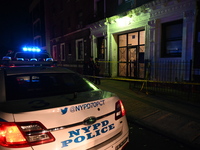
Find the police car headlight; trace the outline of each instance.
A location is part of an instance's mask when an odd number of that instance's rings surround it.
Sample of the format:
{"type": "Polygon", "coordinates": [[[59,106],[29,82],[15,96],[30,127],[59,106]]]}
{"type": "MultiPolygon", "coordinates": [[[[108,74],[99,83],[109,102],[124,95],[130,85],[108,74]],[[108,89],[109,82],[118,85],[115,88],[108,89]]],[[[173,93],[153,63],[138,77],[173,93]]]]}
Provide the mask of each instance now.
{"type": "Polygon", "coordinates": [[[30,61],[37,61],[37,59],[35,58],[31,58],[30,61]]]}
{"type": "Polygon", "coordinates": [[[53,58],[46,58],[46,61],[53,61],[53,58]]]}
{"type": "Polygon", "coordinates": [[[24,58],[16,58],[17,61],[24,61],[24,58]]]}
{"type": "Polygon", "coordinates": [[[1,59],[4,60],[11,60],[11,57],[7,56],[5,56],[1,59]]]}

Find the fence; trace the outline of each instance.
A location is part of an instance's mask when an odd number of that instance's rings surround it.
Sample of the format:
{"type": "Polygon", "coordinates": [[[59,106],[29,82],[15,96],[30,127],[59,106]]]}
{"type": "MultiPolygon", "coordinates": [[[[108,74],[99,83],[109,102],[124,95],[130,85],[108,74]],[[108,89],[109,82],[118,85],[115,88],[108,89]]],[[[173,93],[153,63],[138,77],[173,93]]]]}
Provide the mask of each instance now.
{"type": "Polygon", "coordinates": [[[146,64],[146,73],[149,75],[147,75],[150,80],[161,81],[175,82],[192,81],[193,70],[192,67],[192,63],[191,59],[190,61],[170,60],[158,61],[152,62],[154,61],[148,61],[147,59],[146,64]]]}
{"type": "MultiPolygon", "coordinates": [[[[199,82],[195,80],[200,76],[200,68],[198,71],[198,69],[194,70],[193,67],[192,60],[187,61],[175,60],[154,61],[149,60],[145,60],[144,66],[139,64],[137,66],[135,65],[133,66],[137,69],[129,67],[128,68],[129,75],[134,69],[135,73],[133,74],[140,74],[134,77],[134,76],[127,75],[129,76],[122,76],[124,77],[138,79],[136,78],[143,79],[144,79],[156,81],[177,82],[185,82],[183,81],[190,82],[199,82]],[[199,76],[197,76],[194,80],[194,75],[199,75],[199,76]]],[[[99,73],[103,76],[109,77],[112,76],[112,69],[110,69],[114,66],[119,69],[118,65],[121,63],[117,62],[105,61],[100,61],[101,72],[99,73]]],[[[68,67],[68,68],[81,74],[83,73],[83,62],[76,62],[78,63],[68,64],[60,64],[60,66],[68,67]]],[[[120,73],[118,73],[119,75],[120,77],[120,73]]]]}
{"type": "Polygon", "coordinates": [[[147,81],[143,82],[139,81],[133,81],[131,82],[130,83],[130,89],[137,92],[143,92],[147,94],[161,96],[164,98],[166,98],[177,101],[185,101],[197,104],[200,104],[200,99],[199,101],[200,93],[200,83],[196,83],[180,82],[182,83],[174,82],[167,82],[147,81]]]}
{"type": "MultiPolygon", "coordinates": [[[[147,60],[145,62],[144,73],[144,77],[146,77],[142,79],[132,78],[126,78],[126,81],[130,82],[130,87],[133,91],[137,91],[144,92],[147,94],[164,95],[165,99],[167,97],[173,100],[190,101],[188,102],[200,103],[199,99],[200,95],[200,83],[193,80],[193,75],[196,74],[200,74],[200,72],[196,68],[195,73],[193,68],[192,67],[192,61],[176,61],[178,60],[170,61],[157,61],[155,62],[147,60]]],[[[106,73],[106,77],[106,78],[115,79],[110,77],[111,73],[110,71],[110,67],[112,62],[107,62],[109,61],[105,62],[101,62],[101,64],[104,68],[104,73],[106,73]]],[[[80,64],[73,65],[68,65],[69,68],[72,67],[74,71],[81,73],[82,71],[81,72],[83,65],[81,64],[80,64]]],[[[117,81],[118,80],[124,80],[124,78],[116,78],[117,81]]],[[[101,76],[101,78],[104,78],[105,76],[101,76]]],[[[113,62],[116,64],[117,66],[117,62],[113,62]]]]}
{"type": "MultiPolygon", "coordinates": [[[[160,95],[166,98],[173,100],[187,101],[195,103],[200,103],[199,99],[200,93],[200,83],[196,82],[193,78],[193,77],[196,72],[194,74],[194,70],[192,67],[192,61],[184,61],[172,60],[158,61],[154,62],[152,61],[146,60],[145,65],[145,78],[144,82],[140,81],[141,80],[131,82],[130,87],[133,90],[142,91],[148,94],[160,95]]],[[[197,74],[200,74],[200,72],[197,72],[197,74]]]]}

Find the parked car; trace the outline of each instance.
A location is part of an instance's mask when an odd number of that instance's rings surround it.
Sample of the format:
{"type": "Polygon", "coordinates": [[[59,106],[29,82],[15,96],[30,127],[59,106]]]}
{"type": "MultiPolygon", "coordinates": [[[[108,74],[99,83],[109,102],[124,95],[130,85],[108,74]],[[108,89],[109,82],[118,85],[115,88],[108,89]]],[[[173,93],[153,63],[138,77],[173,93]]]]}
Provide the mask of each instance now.
{"type": "Polygon", "coordinates": [[[48,66],[9,66],[0,68],[0,119],[0,150],[82,150],[122,150],[129,141],[129,133],[124,106],[121,99],[113,93],[107,91],[103,91],[97,87],[92,83],[78,74],[66,68],[48,66]]]}

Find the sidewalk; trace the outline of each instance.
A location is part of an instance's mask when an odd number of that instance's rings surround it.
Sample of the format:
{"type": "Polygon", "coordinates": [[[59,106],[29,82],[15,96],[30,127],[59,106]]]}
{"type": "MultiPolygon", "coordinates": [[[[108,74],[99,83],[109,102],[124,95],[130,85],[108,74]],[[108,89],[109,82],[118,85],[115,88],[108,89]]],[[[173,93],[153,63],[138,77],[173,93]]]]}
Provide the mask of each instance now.
{"type": "Polygon", "coordinates": [[[123,102],[127,113],[127,120],[134,122],[151,129],[164,135],[186,144],[194,148],[200,148],[200,106],[195,106],[195,105],[177,102],[170,100],[165,99],[165,97],[159,97],[151,95],[147,95],[141,92],[136,93],[129,89],[129,82],[124,81],[110,80],[104,79],[106,80],[101,80],[101,85],[98,85],[98,87],[104,90],[113,92],[117,94],[123,102]]]}

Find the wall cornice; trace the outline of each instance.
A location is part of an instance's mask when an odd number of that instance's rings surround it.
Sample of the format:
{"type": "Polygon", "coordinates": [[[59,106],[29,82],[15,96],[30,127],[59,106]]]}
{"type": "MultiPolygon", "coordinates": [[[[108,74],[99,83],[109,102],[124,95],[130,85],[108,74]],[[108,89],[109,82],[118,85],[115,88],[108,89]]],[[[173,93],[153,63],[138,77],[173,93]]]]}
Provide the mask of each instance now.
{"type": "Polygon", "coordinates": [[[157,16],[166,15],[176,11],[178,12],[179,11],[183,12],[183,10],[196,9],[192,7],[195,7],[195,0],[156,0],[154,1],[153,1],[149,3],[145,4],[145,7],[150,9],[151,13],[150,11],[150,17],[152,18],[156,18],[157,16]]]}

